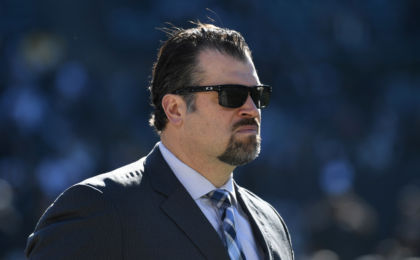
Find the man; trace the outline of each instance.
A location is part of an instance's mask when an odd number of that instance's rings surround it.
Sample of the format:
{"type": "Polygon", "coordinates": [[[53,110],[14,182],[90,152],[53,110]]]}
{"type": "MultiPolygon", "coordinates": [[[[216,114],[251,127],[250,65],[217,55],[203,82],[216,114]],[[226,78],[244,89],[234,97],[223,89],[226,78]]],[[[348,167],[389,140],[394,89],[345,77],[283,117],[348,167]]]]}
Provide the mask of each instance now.
{"type": "Polygon", "coordinates": [[[161,48],[154,66],[150,90],[154,111],[150,122],[160,135],[161,140],[149,154],[138,161],[108,173],[96,176],[71,187],[61,194],[42,216],[34,232],[28,239],[26,254],[30,259],[277,259],[288,260],[294,258],[289,234],[281,217],[269,204],[235,183],[231,177],[235,166],[246,164],[258,156],[260,149],[260,109],[268,105],[271,88],[260,84],[247,44],[238,32],[206,24],[198,23],[194,29],[175,29],[169,32],[169,38],[161,48]]]}

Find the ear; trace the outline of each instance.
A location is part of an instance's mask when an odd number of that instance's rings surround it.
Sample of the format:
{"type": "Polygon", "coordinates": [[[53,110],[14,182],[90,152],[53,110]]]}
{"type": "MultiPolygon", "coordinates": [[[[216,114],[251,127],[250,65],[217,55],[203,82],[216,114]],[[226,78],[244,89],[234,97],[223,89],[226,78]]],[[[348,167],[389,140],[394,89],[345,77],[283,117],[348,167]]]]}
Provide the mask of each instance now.
{"type": "Polygon", "coordinates": [[[163,97],[162,102],[162,106],[168,119],[169,123],[178,126],[182,124],[184,115],[185,115],[186,110],[186,106],[185,102],[182,98],[181,96],[172,94],[167,94],[163,97]]]}

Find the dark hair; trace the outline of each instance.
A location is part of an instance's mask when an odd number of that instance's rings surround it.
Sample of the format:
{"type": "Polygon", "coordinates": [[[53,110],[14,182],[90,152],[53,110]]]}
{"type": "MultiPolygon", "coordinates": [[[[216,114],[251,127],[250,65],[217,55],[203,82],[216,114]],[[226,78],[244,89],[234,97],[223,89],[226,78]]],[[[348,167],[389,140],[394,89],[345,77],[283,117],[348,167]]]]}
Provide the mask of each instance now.
{"type": "MultiPolygon", "coordinates": [[[[184,87],[199,84],[199,78],[200,72],[197,67],[197,59],[200,52],[206,49],[216,50],[245,62],[247,55],[251,58],[251,52],[243,37],[239,32],[232,30],[215,26],[211,24],[203,24],[197,21],[195,28],[183,29],[174,27],[169,29],[164,29],[168,37],[159,50],[156,63],[154,63],[151,82],[149,88],[150,92],[151,104],[154,109],[149,122],[156,130],[159,134],[164,129],[167,123],[167,118],[161,104],[163,97],[167,94],[184,87]]],[[[195,98],[194,94],[188,94],[183,97],[187,104],[189,111],[194,111],[195,107],[195,98]]]]}

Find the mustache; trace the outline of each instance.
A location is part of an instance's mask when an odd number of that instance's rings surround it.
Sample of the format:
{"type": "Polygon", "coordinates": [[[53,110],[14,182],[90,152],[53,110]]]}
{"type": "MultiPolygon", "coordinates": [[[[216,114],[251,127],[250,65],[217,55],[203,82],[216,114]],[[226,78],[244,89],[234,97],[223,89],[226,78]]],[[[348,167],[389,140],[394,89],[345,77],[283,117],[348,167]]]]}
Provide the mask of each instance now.
{"type": "Polygon", "coordinates": [[[246,125],[247,127],[247,125],[251,125],[259,127],[259,124],[255,118],[245,118],[247,119],[243,119],[237,122],[232,126],[232,130],[236,130],[238,127],[246,125]]]}

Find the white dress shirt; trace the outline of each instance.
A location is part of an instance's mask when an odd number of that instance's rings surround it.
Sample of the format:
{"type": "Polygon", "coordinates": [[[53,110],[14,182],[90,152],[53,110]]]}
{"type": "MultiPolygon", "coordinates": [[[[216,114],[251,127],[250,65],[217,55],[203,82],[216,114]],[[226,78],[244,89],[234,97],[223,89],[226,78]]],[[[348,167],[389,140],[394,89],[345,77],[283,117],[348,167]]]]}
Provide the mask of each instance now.
{"type": "MultiPolygon", "coordinates": [[[[160,142],[159,144],[159,148],[165,160],[176,176],[194,200],[213,227],[219,234],[222,238],[222,220],[218,209],[209,199],[203,196],[217,188],[203,176],[180,160],[160,142]]],[[[256,259],[262,259],[263,254],[260,248],[255,241],[248,218],[237,201],[233,183],[232,174],[229,179],[220,189],[225,189],[230,193],[234,210],[235,225],[238,241],[246,258],[251,260],[256,259]]]]}

